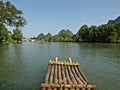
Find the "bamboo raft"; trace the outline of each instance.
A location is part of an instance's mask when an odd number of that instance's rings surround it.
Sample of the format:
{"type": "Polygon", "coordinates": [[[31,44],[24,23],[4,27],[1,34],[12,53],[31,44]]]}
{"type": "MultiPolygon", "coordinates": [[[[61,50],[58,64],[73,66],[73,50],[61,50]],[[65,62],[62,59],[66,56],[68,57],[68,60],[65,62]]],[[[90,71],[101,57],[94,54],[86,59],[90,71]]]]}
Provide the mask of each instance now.
{"type": "Polygon", "coordinates": [[[71,57],[70,59],[69,57],[67,62],[65,61],[58,61],[58,59],[56,56],[55,60],[52,61],[52,60],[49,61],[47,71],[44,79],[44,83],[41,84],[41,90],[96,90],[96,86],[91,84],[90,83],[86,77],[85,76],[81,69],[79,68],[80,64],[77,62],[72,62],[71,57]]]}

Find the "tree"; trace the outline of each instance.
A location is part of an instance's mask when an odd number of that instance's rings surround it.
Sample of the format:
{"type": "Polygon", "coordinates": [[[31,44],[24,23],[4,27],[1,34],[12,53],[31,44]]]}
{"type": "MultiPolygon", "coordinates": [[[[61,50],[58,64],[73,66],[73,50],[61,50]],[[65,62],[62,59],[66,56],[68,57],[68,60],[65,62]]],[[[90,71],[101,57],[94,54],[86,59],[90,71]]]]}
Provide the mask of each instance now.
{"type": "Polygon", "coordinates": [[[51,32],[50,34],[49,32],[46,36],[45,34],[45,40],[48,41],[49,41],[52,36],[51,32]]]}
{"type": "Polygon", "coordinates": [[[78,37],[79,39],[78,40],[82,39],[84,41],[89,41],[89,29],[86,25],[85,27],[81,27],[79,31],[78,37]]]}
{"type": "Polygon", "coordinates": [[[26,25],[26,21],[21,15],[24,13],[22,11],[17,9],[10,1],[3,2],[3,1],[4,0],[0,1],[0,23],[1,23],[11,26],[15,26],[16,28],[26,25]]]}
{"type": "Polygon", "coordinates": [[[0,42],[5,42],[8,38],[10,41],[11,37],[10,31],[7,30],[6,25],[10,26],[14,26],[16,29],[13,31],[14,35],[13,33],[13,38],[18,41],[21,40],[22,34],[20,29],[19,28],[24,26],[25,24],[26,26],[26,19],[25,21],[24,17],[22,17],[23,12],[22,11],[17,9],[10,1],[3,2],[3,0],[0,0],[0,42]],[[19,36],[16,36],[17,35],[19,36]]]}
{"type": "Polygon", "coordinates": [[[0,42],[5,42],[9,37],[9,32],[5,26],[4,24],[0,23],[0,42]]]}
{"type": "Polygon", "coordinates": [[[72,41],[73,37],[72,39],[73,34],[70,30],[66,29],[68,30],[62,29],[58,34],[56,38],[57,38],[57,41],[64,42],[68,41],[66,42],[71,41],[72,41]]]}
{"type": "Polygon", "coordinates": [[[93,25],[90,27],[89,28],[89,40],[92,42],[96,42],[97,40],[97,26],[93,25]]]}
{"type": "Polygon", "coordinates": [[[17,29],[13,30],[13,36],[12,34],[13,39],[17,41],[18,42],[20,42],[21,41],[23,37],[22,33],[20,29],[17,29]]]}
{"type": "Polygon", "coordinates": [[[117,33],[118,33],[117,41],[120,42],[120,23],[116,24],[115,23],[115,28],[117,33]]]}
{"type": "Polygon", "coordinates": [[[81,27],[77,33],[76,34],[76,41],[81,41],[85,39],[86,37],[87,36],[83,35],[86,31],[87,29],[88,31],[88,26],[86,24],[82,26],[81,27]]]}

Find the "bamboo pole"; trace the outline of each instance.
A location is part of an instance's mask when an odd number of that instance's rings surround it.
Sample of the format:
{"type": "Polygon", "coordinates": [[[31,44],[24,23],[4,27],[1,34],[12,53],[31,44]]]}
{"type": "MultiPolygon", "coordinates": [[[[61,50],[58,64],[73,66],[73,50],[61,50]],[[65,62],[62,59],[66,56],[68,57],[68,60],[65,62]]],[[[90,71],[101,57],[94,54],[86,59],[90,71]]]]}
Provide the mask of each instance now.
{"type": "Polygon", "coordinates": [[[44,83],[48,83],[49,78],[50,74],[51,70],[50,72],[51,68],[51,65],[48,65],[48,66],[45,78],[44,83]]]}
{"type": "MultiPolygon", "coordinates": [[[[67,84],[73,84],[71,80],[70,79],[68,71],[66,64],[64,67],[65,69],[65,73],[67,81],[67,84]]],[[[65,90],[70,90],[67,88],[65,88],[65,90]]]]}
{"type": "Polygon", "coordinates": [[[62,86],[62,87],[69,88],[73,88],[71,87],[76,88],[74,87],[83,88],[87,88],[85,89],[90,88],[95,88],[95,86],[93,85],[89,85],[91,84],[87,85],[75,84],[41,84],[41,87],[52,88],[56,88],[54,87],[58,88],[62,86]]]}
{"type": "Polygon", "coordinates": [[[88,84],[89,82],[88,80],[82,71],[79,67],[77,67],[79,72],[80,72],[81,75],[88,84]]]}
{"type": "Polygon", "coordinates": [[[46,90],[46,87],[41,87],[41,90],[46,90]]]}
{"type": "Polygon", "coordinates": [[[74,69],[75,66],[71,66],[71,70],[74,76],[75,76],[75,81],[76,79],[77,84],[83,84],[79,77],[78,76],[75,71],[75,67],[74,69]]]}
{"type": "Polygon", "coordinates": [[[73,84],[77,84],[77,83],[74,76],[70,67],[71,66],[68,66],[68,70],[70,77],[70,78],[73,83],[73,84]]]}
{"type": "Polygon", "coordinates": [[[84,88],[82,88],[82,90],[87,90],[84,88]]]}
{"type": "MultiPolygon", "coordinates": [[[[71,69],[74,75],[75,81],[76,79],[77,84],[82,84],[81,80],[80,79],[77,75],[75,71],[74,66],[71,66],[71,69]]],[[[76,90],[80,90],[80,88],[76,87],[76,90]]]]}
{"type": "MultiPolygon", "coordinates": [[[[62,83],[62,76],[61,78],[62,74],[61,69],[62,68],[60,64],[58,66],[58,84],[61,85],[62,83]]],[[[59,89],[59,90],[63,90],[61,86],[59,89]]]]}
{"type": "MultiPolygon", "coordinates": [[[[62,70],[63,82],[61,83],[66,84],[67,84],[67,80],[65,72],[65,66],[62,65],[62,70]]],[[[69,89],[64,87],[64,90],[68,90],[69,89]]],[[[61,86],[61,88],[62,88],[62,87],[61,86]]]]}
{"type": "Polygon", "coordinates": [[[61,84],[62,84],[62,80],[61,73],[61,65],[58,65],[58,83],[61,84]]]}
{"type": "MultiPolygon", "coordinates": [[[[48,84],[49,77],[50,75],[51,65],[49,63],[46,74],[45,75],[44,83],[47,84],[48,84]]],[[[46,88],[41,88],[41,90],[46,90],[46,88]]],[[[50,61],[51,61],[51,60],[50,59],[50,61]]]]}
{"type": "Polygon", "coordinates": [[[57,58],[56,56],[54,61],[57,63],[58,61],[58,56],[57,58]]]}
{"type": "MultiPolygon", "coordinates": [[[[68,70],[69,74],[72,84],[77,84],[76,80],[75,79],[73,74],[72,73],[70,66],[68,66],[68,70]]],[[[71,87],[70,90],[75,90],[75,87],[71,87]]]]}
{"type": "Polygon", "coordinates": [[[82,83],[80,84],[86,84],[85,80],[84,79],[81,75],[80,72],[79,72],[77,67],[75,65],[74,69],[75,68],[76,73],[80,79],[82,83]]]}
{"type": "Polygon", "coordinates": [[[56,64],[54,70],[55,68],[54,72],[55,70],[54,77],[54,84],[57,84],[58,81],[57,76],[57,66],[56,64]]]}
{"type": "Polygon", "coordinates": [[[73,84],[71,80],[70,79],[69,73],[68,72],[68,68],[67,67],[69,66],[65,66],[65,70],[67,81],[68,83],[66,84],[73,84]]]}
{"type": "MultiPolygon", "coordinates": [[[[57,65],[55,65],[54,72],[54,84],[57,84],[58,81],[57,76],[57,65]]],[[[54,90],[57,90],[57,88],[54,88],[54,90]]]]}
{"type": "Polygon", "coordinates": [[[54,72],[54,65],[51,65],[51,71],[49,79],[49,84],[53,84],[53,80],[54,72]]]}
{"type": "Polygon", "coordinates": [[[62,67],[61,70],[62,68],[61,72],[62,70],[61,74],[62,72],[62,83],[67,84],[66,77],[65,76],[65,72],[63,64],[61,67],[62,67]]]}
{"type": "MultiPolygon", "coordinates": [[[[70,65],[67,66],[67,67],[71,81],[73,84],[77,84],[77,83],[74,76],[70,67],[70,65]]],[[[69,63],[75,65],[75,63],[73,63],[71,58],[69,56],[68,61],[69,63]]],[[[71,89],[70,87],[70,90],[74,90],[76,89],[72,87],[71,89]]],[[[71,66],[72,66],[72,65],[71,64],[71,66]]]]}
{"type": "MultiPolygon", "coordinates": [[[[54,65],[51,65],[51,71],[49,79],[49,84],[53,84],[54,71],[54,65]]],[[[50,87],[48,87],[48,90],[52,90],[52,88],[50,87]]]]}
{"type": "Polygon", "coordinates": [[[72,63],[72,60],[69,56],[68,61],[70,63],[72,63]]]}
{"type": "Polygon", "coordinates": [[[65,65],[70,65],[73,66],[71,65],[78,66],[79,66],[79,64],[75,62],[72,63],[68,62],[66,64],[63,62],[58,62],[52,61],[48,63],[51,64],[55,64],[60,65],[58,64],[65,65]]]}

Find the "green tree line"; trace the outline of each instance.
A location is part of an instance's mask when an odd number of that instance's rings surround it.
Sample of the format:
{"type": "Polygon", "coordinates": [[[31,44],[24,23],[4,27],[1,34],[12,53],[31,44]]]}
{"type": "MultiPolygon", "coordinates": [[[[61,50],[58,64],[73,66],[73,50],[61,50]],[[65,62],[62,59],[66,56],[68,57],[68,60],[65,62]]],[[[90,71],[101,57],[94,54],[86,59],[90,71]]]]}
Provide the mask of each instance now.
{"type": "Polygon", "coordinates": [[[1,0],[0,3],[0,42],[6,42],[10,41],[10,42],[14,40],[18,42],[21,41],[22,37],[23,37],[22,32],[20,29],[20,27],[24,27],[22,26],[26,25],[26,21],[22,16],[23,12],[20,10],[19,10],[9,1],[3,2],[5,1],[1,0]],[[12,32],[9,30],[8,30],[6,26],[14,27],[13,32],[12,32]]]}
{"type": "Polygon", "coordinates": [[[93,25],[89,27],[86,25],[85,25],[81,27],[76,35],[76,41],[80,41],[95,42],[120,42],[120,23],[116,24],[108,24],[99,26],[95,26],[93,25]]]}
{"type": "Polygon", "coordinates": [[[36,38],[38,40],[42,40],[50,42],[120,42],[120,23],[116,23],[118,24],[108,24],[97,26],[93,25],[89,27],[87,25],[83,25],[78,31],[76,34],[71,34],[73,33],[69,30],[62,29],[57,35],[53,35],[53,37],[49,32],[49,36],[48,34],[46,35],[42,34],[44,33],[39,34],[36,38]]]}

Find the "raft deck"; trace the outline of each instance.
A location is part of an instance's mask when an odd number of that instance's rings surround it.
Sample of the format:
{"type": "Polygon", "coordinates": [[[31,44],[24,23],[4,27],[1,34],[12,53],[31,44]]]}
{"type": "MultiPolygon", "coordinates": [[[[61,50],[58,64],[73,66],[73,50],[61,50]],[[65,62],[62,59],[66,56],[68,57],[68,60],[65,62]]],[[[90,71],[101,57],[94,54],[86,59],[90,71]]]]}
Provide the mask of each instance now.
{"type": "Polygon", "coordinates": [[[41,90],[96,90],[96,86],[91,84],[90,83],[86,77],[85,76],[81,69],[79,68],[80,64],[77,62],[72,62],[71,57],[70,59],[69,57],[67,62],[65,61],[58,61],[58,59],[56,56],[55,60],[52,61],[52,60],[49,61],[47,71],[44,79],[44,83],[41,84],[41,90]]]}

